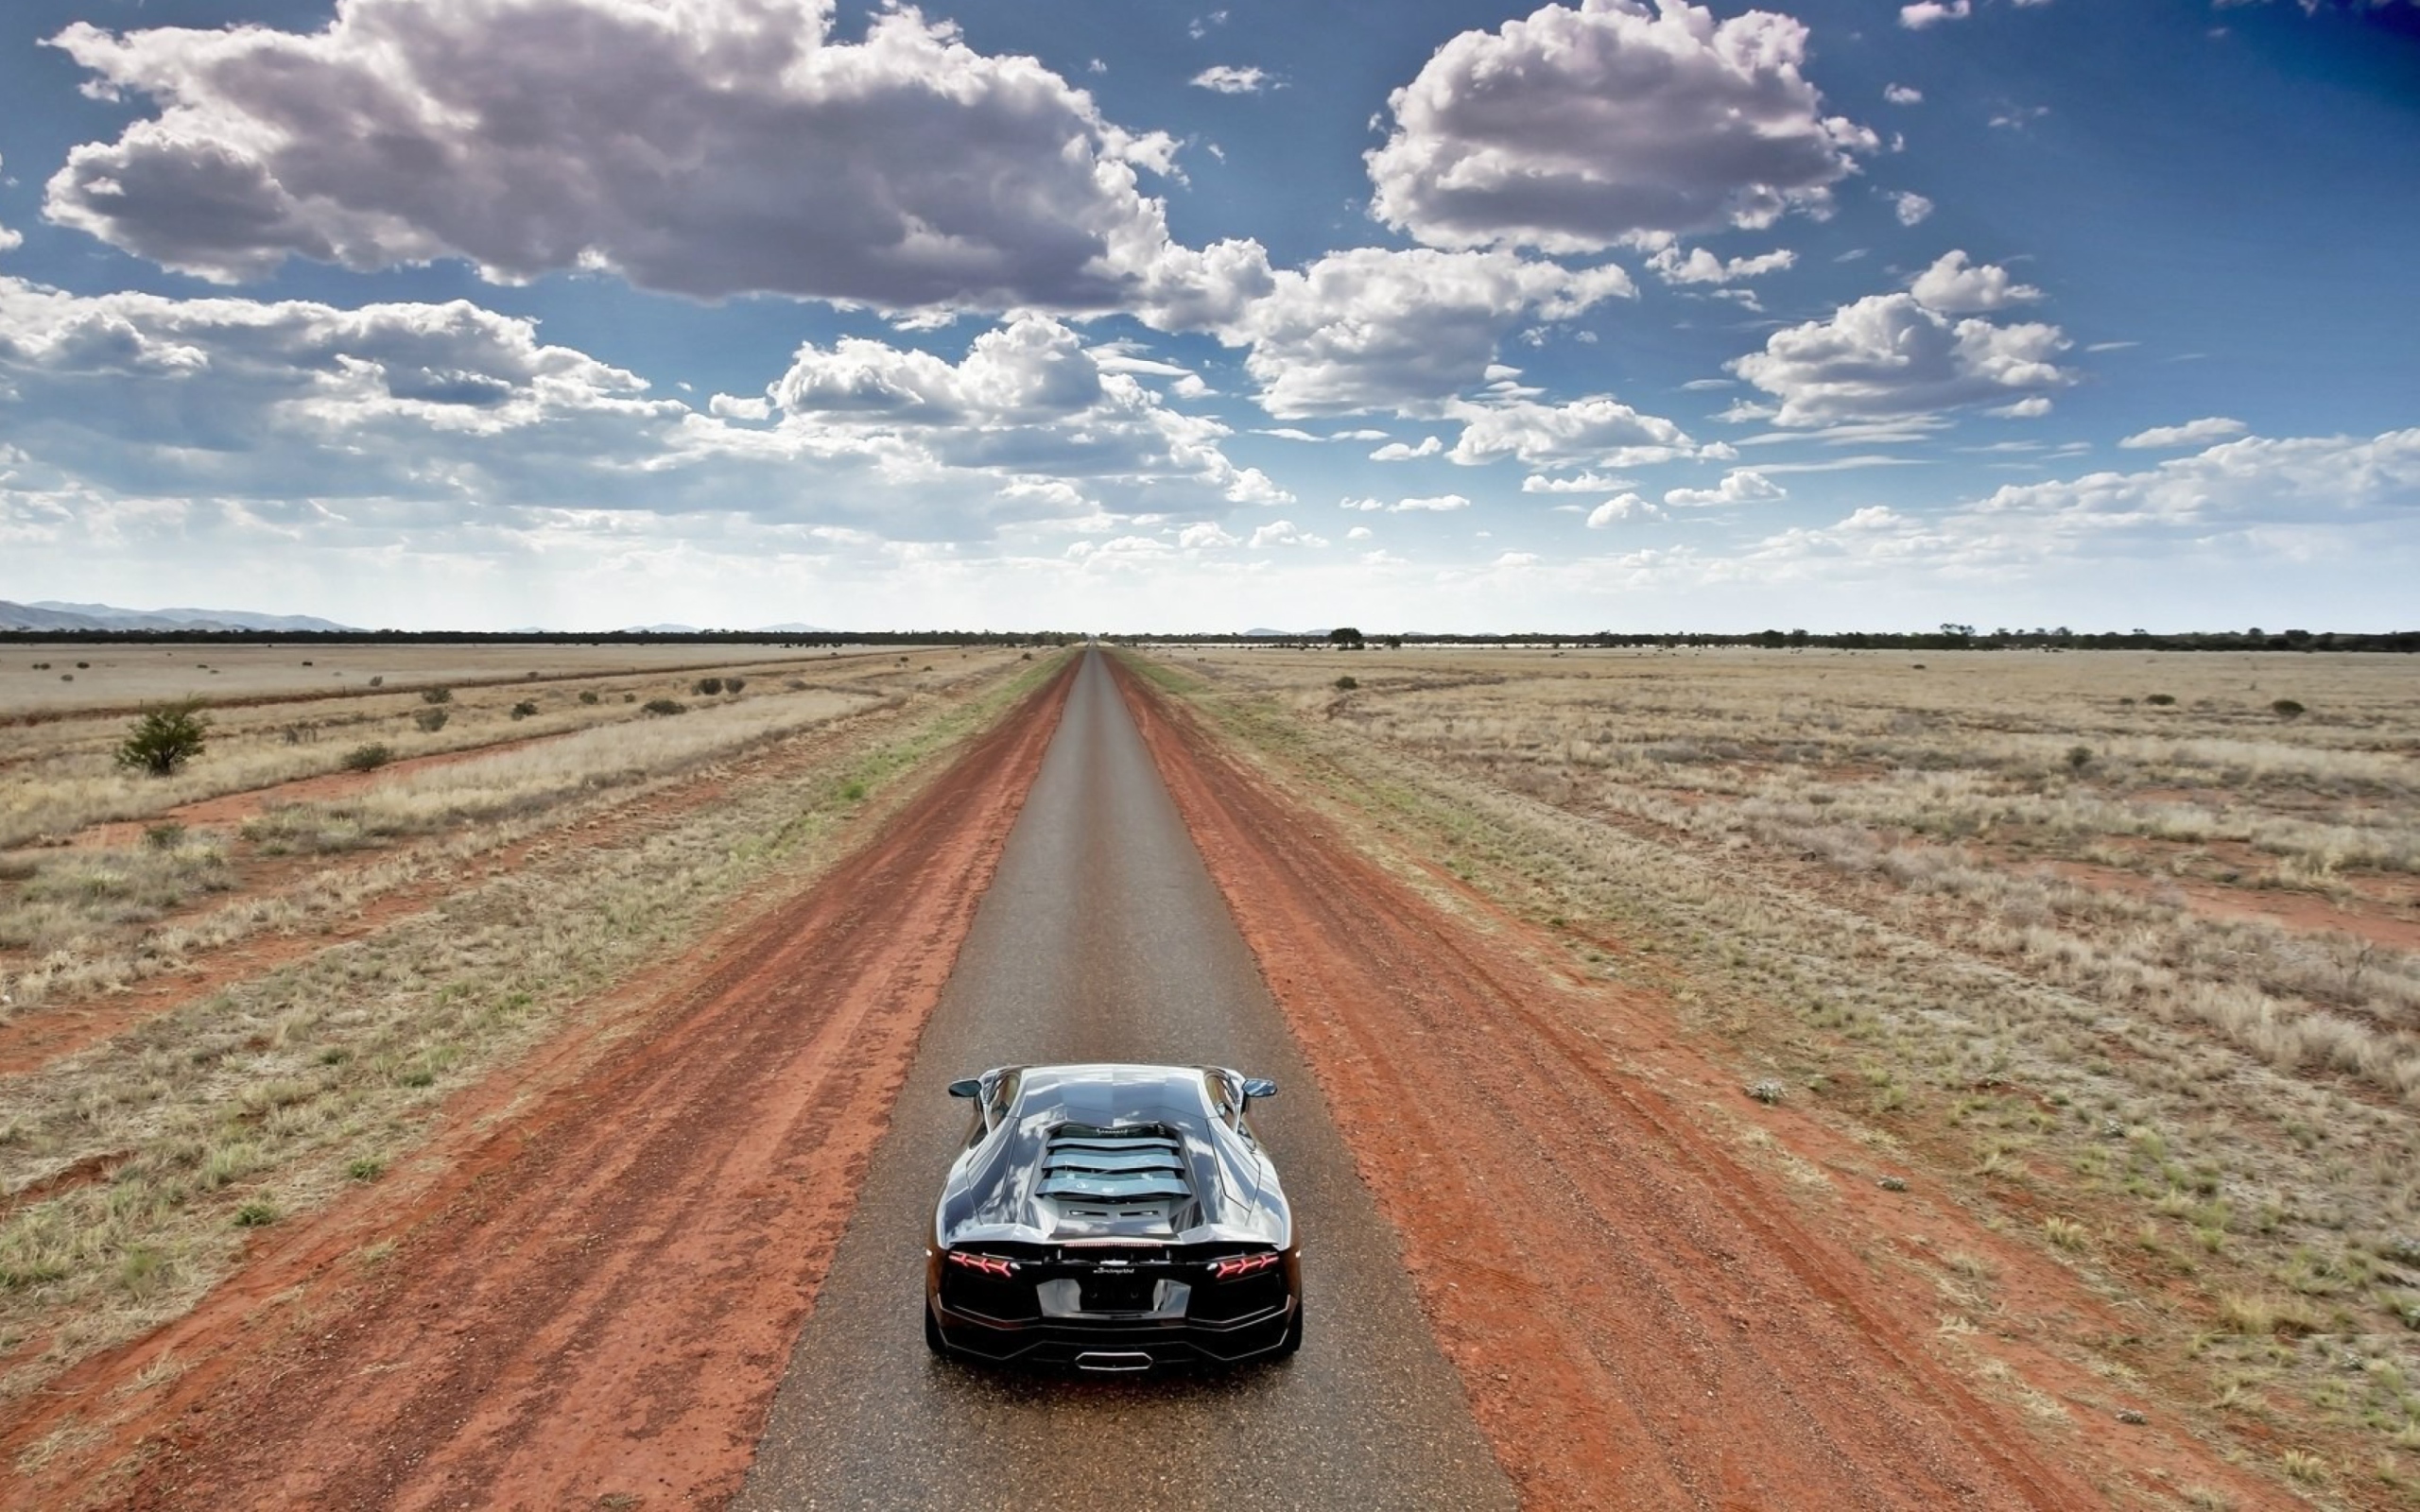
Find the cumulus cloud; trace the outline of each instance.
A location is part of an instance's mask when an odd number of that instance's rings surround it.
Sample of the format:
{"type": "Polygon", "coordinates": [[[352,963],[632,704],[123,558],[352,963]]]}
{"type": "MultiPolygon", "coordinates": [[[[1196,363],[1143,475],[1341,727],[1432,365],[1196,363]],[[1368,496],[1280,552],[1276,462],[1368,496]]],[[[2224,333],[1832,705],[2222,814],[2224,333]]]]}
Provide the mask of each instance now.
{"type": "Polygon", "coordinates": [[[1734,469],[1713,489],[1674,489],[1667,491],[1662,502],[1668,507],[1706,507],[1775,501],[1788,496],[1784,489],[1754,470],[1734,469]]]}
{"type": "Polygon", "coordinates": [[[1785,249],[1752,257],[1722,260],[1703,248],[1693,248],[1685,258],[1676,248],[1660,248],[1648,261],[1648,265],[1666,284],[1720,284],[1793,267],[1798,257],[1795,251],[1785,249]]]}
{"type": "Polygon", "coordinates": [[[1223,94],[1252,94],[1278,86],[1264,70],[1256,66],[1236,66],[1220,64],[1204,69],[1189,81],[1193,86],[1223,94]]]}
{"type": "Polygon", "coordinates": [[[1604,300],[1636,293],[1627,273],[1613,265],[1575,271],[1504,251],[1472,252],[1363,248],[1326,254],[1303,270],[1276,272],[1269,291],[1218,328],[1222,340],[1250,346],[1245,369],[1260,387],[1260,404],[1277,418],[1386,410],[1432,415],[1456,394],[1486,379],[1501,341],[1526,318],[1566,321],[1604,300]]]}
{"type": "Polygon", "coordinates": [[[2271,438],[2245,436],[2137,472],[2100,472],[2073,479],[2005,486],[1969,509],[1977,518],[2003,523],[2011,516],[2031,516],[2095,531],[2151,525],[2197,528],[2226,524],[2282,524],[2394,516],[2407,519],[2420,505],[2420,427],[2363,438],[2347,437],[2271,438]]]}
{"type": "Polygon", "coordinates": [[[58,478],[109,496],[249,502],[247,507],[400,524],[431,537],[545,512],[721,517],[862,530],[870,539],[980,541],[1015,523],[1105,520],[1112,510],[1211,519],[1238,505],[1286,502],[1282,488],[1224,456],[1218,421],[1178,414],[1131,375],[1102,371],[1066,327],[1035,316],[977,337],[959,363],[866,341],[806,349],[764,397],[714,396],[703,412],[652,392],[640,376],[539,338],[534,323],[460,302],[337,308],[310,301],[183,301],[130,291],[88,298],[0,277],[0,398],[18,454],[58,478]]]}
{"type": "Polygon", "coordinates": [[[1921,91],[1914,87],[1893,82],[1885,87],[1884,97],[1888,102],[1896,105],[1909,106],[1922,103],[1924,96],[1921,91]]]}
{"type": "Polygon", "coordinates": [[[1541,474],[1532,474],[1524,478],[1521,490],[1526,493],[1599,493],[1630,487],[1628,480],[1587,472],[1568,477],[1556,477],[1541,474]]]}
{"type": "Polygon", "coordinates": [[[1854,155],[1879,147],[1873,131],[1823,112],[1821,94],[1801,74],[1808,30],[1789,16],[1755,10],[1719,23],[1709,9],[1666,0],[1654,10],[1635,0],[1584,0],[1581,6],[1547,5],[1494,31],[1465,31],[1438,50],[1412,82],[1390,95],[1394,124],[1389,142],[1368,155],[1377,218],[1435,247],[1525,246],[1564,254],[1726,226],[1766,227],[1792,208],[1821,211],[1833,184],[1854,170],[1854,155]]]}
{"type": "Polygon", "coordinates": [[[1935,207],[1933,201],[1923,195],[1911,192],[1897,192],[1891,196],[1894,213],[1901,225],[1913,227],[1930,216],[1935,207]]]}
{"type": "Polygon", "coordinates": [[[1601,503],[1589,512],[1586,519],[1586,527],[1599,529],[1605,528],[1621,520],[1636,518],[1659,518],[1662,512],[1635,492],[1625,492],[1601,503]]]}
{"type": "Polygon", "coordinates": [[[1687,435],[1672,421],[1640,412],[1607,396],[1594,396],[1561,404],[1547,404],[1525,398],[1495,404],[1464,404],[1453,411],[1463,422],[1461,434],[1446,455],[1460,465],[1479,465],[1509,457],[1538,468],[1591,465],[1622,468],[1646,465],[1695,455],[1696,449],[1687,435]]]}
{"type": "Polygon", "coordinates": [[[1966,19],[1971,13],[1971,0],[1916,0],[1916,3],[1903,5],[1898,12],[1901,26],[1909,29],[1925,29],[1945,21],[1966,19]]]}
{"type": "Polygon", "coordinates": [[[1251,549],[1258,550],[1275,547],[1322,548],[1330,544],[1325,539],[1299,528],[1291,521],[1278,520],[1260,526],[1253,531],[1248,542],[1251,549]]]}
{"type": "Polygon", "coordinates": [[[2205,417],[2177,425],[2150,428],[2121,439],[2117,445],[2129,449],[2163,449],[2201,445],[2243,434],[2248,428],[2241,421],[2221,417],[2205,417]]]}
{"type": "Polygon", "coordinates": [[[1966,252],[1954,249],[1943,255],[1913,281],[1910,290],[1917,301],[1928,309],[1951,315],[1997,311],[2014,303],[2035,301],[2042,297],[2040,289],[2015,283],[2005,269],[1990,264],[1970,265],[1966,252]]]}
{"type": "Polygon", "coordinates": [[[1138,189],[1138,171],[1167,173],[1176,145],[1163,134],[1132,134],[1102,118],[1091,97],[1029,59],[986,57],[908,7],[876,14],[861,43],[835,42],[828,0],[347,0],[325,29],[302,35],[257,26],[112,33],[78,23],[56,39],[107,94],[151,99],[160,111],[110,142],[78,146],[47,187],[49,217],[166,266],[223,282],[263,277],[295,255],[363,270],[457,256],[507,282],[569,269],[611,270],[644,287],[708,297],[761,290],[902,308],[1037,307],[1078,312],[1150,306],[1171,323],[1218,318],[1256,290],[1267,265],[1247,243],[1197,251],[1170,244],[1161,204],[1138,189]]]}
{"type": "Polygon", "coordinates": [[[2012,404],[2068,387],[2075,375],[2057,365],[2054,357],[2069,344],[2058,327],[2042,323],[2000,325],[1979,318],[1954,318],[1909,293],[1867,297],[1837,310],[1830,318],[1774,331],[1762,351],[1733,360],[1728,369],[1781,402],[1769,417],[1781,426],[1797,427],[1924,416],[1943,409],[1993,403],[2012,404]]]}
{"type": "Polygon", "coordinates": [[[1438,455],[1443,449],[1443,443],[1438,437],[1429,436],[1424,438],[1416,446],[1395,440],[1370,453],[1372,461],[1399,461],[1438,455]]]}
{"type": "Polygon", "coordinates": [[[1399,498],[1391,503],[1376,497],[1346,497],[1340,501],[1340,507],[1348,511],[1412,513],[1425,512],[1436,513],[1452,512],[1470,507],[1472,501],[1464,496],[1451,493],[1443,495],[1399,498]]]}

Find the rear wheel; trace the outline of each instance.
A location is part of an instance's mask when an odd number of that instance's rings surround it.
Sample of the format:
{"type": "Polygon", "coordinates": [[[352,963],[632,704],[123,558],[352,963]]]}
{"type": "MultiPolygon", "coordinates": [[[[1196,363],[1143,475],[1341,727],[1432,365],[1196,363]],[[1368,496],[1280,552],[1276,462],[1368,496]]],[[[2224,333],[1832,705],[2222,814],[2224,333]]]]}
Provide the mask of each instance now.
{"type": "Polygon", "coordinates": [[[949,1351],[929,1301],[924,1309],[925,1341],[929,1350],[935,1355],[946,1357],[949,1351]]]}

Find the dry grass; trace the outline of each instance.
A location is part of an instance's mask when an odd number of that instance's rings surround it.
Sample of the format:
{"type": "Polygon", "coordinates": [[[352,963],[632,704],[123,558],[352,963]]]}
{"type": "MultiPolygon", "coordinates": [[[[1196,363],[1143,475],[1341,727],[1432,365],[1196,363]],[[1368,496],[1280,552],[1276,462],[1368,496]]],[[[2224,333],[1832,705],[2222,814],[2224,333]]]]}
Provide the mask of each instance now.
{"type": "Polygon", "coordinates": [[[1009,663],[1010,652],[942,653],[934,673],[906,673],[892,657],[823,659],[786,668],[731,670],[747,683],[744,695],[689,698],[686,714],[666,719],[640,713],[641,682],[621,694],[588,687],[462,693],[439,707],[411,693],[390,712],[347,714],[386,721],[298,747],[243,724],[182,778],[164,784],[108,769],[105,756],[63,746],[56,724],[0,732],[51,743],[52,756],[0,766],[0,808],[41,816],[143,810],[155,822],[168,805],[263,776],[273,783],[328,773],[365,728],[424,761],[385,767],[337,798],[312,799],[308,781],[285,798],[273,785],[255,800],[236,789],[234,803],[180,810],[194,820],[93,833],[113,844],[0,852],[0,1021],[59,996],[118,988],[266,928],[289,928],[358,907],[389,888],[633,796],[773,740],[1009,663]],[[430,836],[442,841],[434,853],[340,865],[340,854],[430,836]],[[417,731],[408,720],[438,707],[449,716],[441,730],[417,731]],[[191,905],[212,894],[233,892],[233,901],[197,917],[191,905]],[[542,713],[514,719],[506,701],[527,696],[542,713]],[[248,879],[271,873],[274,885],[253,885],[248,879]]]}
{"type": "MultiPolygon", "coordinates": [[[[0,724],[0,848],[63,836],[97,823],[145,819],[197,801],[342,771],[350,753],[366,744],[385,745],[398,761],[473,749],[510,740],[528,741],[582,730],[636,723],[646,701],[665,696],[696,702],[694,661],[704,648],[683,647],[690,662],[657,670],[599,661],[596,649],[575,675],[462,689],[442,709],[447,720],[436,729],[423,728],[431,710],[422,692],[452,685],[445,675],[455,660],[431,647],[425,666],[389,650],[382,664],[403,667],[380,692],[355,689],[299,699],[240,682],[233,691],[212,688],[210,745],[203,755],[170,779],[145,777],[118,766],[112,756],[130,723],[123,714],[65,712],[29,723],[0,724]],[[244,703],[242,696],[279,696],[291,701],[244,703]],[[524,704],[535,704],[536,713],[514,713],[524,704]]],[[[974,663],[990,664],[1007,652],[921,650],[911,666],[936,665],[934,674],[913,671],[893,655],[804,655],[732,662],[714,670],[745,681],[744,702],[791,691],[790,682],[877,698],[944,681],[974,663]]],[[[16,658],[0,655],[0,679],[16,658]]],[[[10,701],[0,708],[21,713],[24,706],[10,701]]]]}
{"type": "Polygon", "coordinates": [[[2420,966],[2407,945],[2420,918],[2420,694],[2400,659],[2287,655],[1182,651],[1159,653],[1154,673],[1202,708],[1283,782],[1340,815],[1344,832],[1443,867],[1562,934],[1587,970],[1663,989],[1685,1022],[1736,1048],[1743,1086],[1774,1073],[1799,1108],[1911,1159],[2002,1221],[2148,1322],[2157,1362],[2198,1400],[2311,1435],[2310,1463],[2356,1464],[2420,1446],[2420,966]],[[2282,696],[2309,707],[2290,723],[2269,709],[2282,696]]]}
{"type": "MultiPolygon", "coordinates": [[[[957,685],[852,719],[782,782],[734,782],[714,800],[606,844],[584,838],[515,868],[465,872],[437,906],[148,1021],[126,1034],[8,1081],[0,1124],[0,1194],[48,1191],[0,1216],[0,1401],[36,1387],[76,1360],[184,1311],[236,1263],[245,1228],[292,1221],[355,1181],[371,1180],[424,1137],[441,1101],[583,1013],[617,980],[681,949],[741,899],[796,886],[840,853],[853,816],[903,801],[960,739],[988,723],[1055,664],[995,655],[957,685]]],[[[671,764],[695,756],[704,736],[664,734],[648,757],[671,764]]],[[[427,800],[476,811],[493,786],[475,782],[427,800]]],[[[779,732],[735,712],[730,730],[775,739],[779,732]]],[[[581,765],[540,767],[549,780],[581,765]]]]}

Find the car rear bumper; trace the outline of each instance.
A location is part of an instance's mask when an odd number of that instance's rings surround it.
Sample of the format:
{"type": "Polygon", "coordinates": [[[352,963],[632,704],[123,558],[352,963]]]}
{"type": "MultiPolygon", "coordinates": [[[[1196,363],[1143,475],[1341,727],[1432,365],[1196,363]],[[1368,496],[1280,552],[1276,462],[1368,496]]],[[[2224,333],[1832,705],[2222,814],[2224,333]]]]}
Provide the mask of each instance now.
{"type": "Polygon", "coordinates": [[[1282,1308],[1227,1324],[1184,1319],[1046,1318],[1039,1321],[1007,1322],[955,1311],[929,1297],[927,1301],[950,1352],[975,1358],[1105,1373],[1132,1373],[1167,1366],[1235,1364],[1279,1352],[1300,1301],[1289,1297],[1282,1308]]]}

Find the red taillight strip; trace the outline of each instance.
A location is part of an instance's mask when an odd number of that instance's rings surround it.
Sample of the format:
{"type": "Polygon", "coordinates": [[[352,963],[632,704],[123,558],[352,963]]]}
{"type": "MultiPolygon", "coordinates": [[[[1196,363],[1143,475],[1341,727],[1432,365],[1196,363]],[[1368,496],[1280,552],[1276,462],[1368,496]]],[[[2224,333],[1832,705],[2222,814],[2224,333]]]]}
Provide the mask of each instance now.
{"type": "Polygon", "coordinates": [[[1213,1268],[1214,1280],[1222,1280],[1254,1273],[1277,1265],[1282,1256],[1274,1251],[1234,1257],[1218,1262],[1213,1268]]]}
{"type": "Polygon", "coordinates": [[[1006,1279],[1012,1276],[1016,1267],[1012,1262],[990,1256],[952,1250],[945,1253],[951,1263],[986,1274],[1006,1279]]]}

